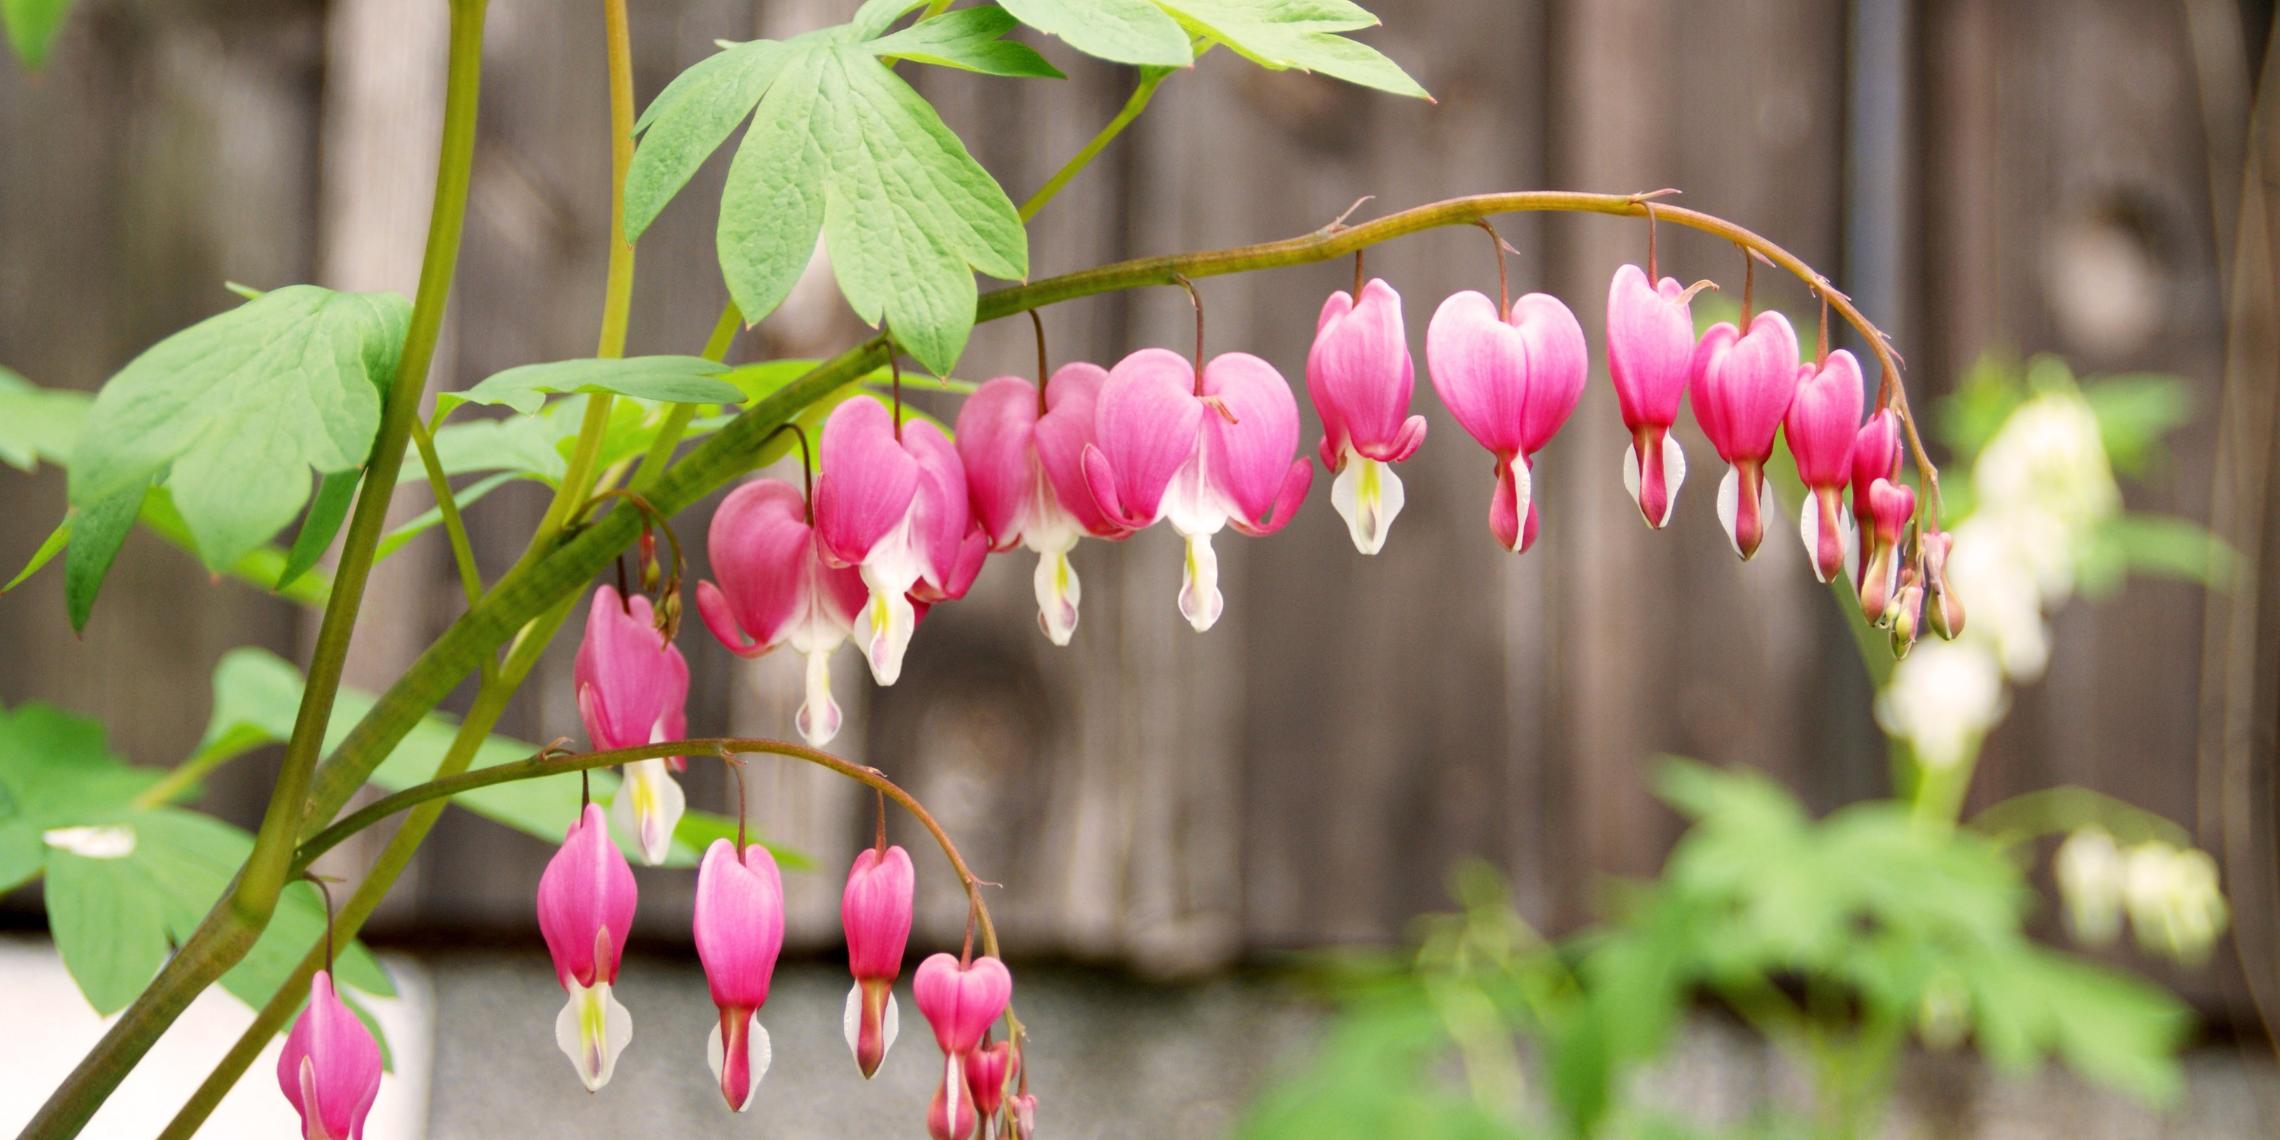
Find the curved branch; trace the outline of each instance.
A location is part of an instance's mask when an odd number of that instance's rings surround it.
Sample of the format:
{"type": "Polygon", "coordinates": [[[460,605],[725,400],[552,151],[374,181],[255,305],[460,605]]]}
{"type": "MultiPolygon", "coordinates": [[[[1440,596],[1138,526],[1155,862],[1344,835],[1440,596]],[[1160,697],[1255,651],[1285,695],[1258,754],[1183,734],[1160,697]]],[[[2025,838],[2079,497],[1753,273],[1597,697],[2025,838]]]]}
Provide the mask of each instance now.
{"type": "Polygon", "coordinates": [[[296,872],[358,832],[419,804],[501,784],[673,756],[714,755],[730,763],[738,754],[770,754],[814,764],[872,788],[910,813],[934,838],[957,875],[971,905],[988,955],[999,954],[994,926],[980,892],[981,881],[971,871],[948,834],[918,800],[878,770],[802,745],[773,739],[721,737],[670,741],[611,751],[569,754],[548,750],[521,761],[497,765],[423,783],[386,796],[345,817],[299,845],[292,866],[296,872]]]}

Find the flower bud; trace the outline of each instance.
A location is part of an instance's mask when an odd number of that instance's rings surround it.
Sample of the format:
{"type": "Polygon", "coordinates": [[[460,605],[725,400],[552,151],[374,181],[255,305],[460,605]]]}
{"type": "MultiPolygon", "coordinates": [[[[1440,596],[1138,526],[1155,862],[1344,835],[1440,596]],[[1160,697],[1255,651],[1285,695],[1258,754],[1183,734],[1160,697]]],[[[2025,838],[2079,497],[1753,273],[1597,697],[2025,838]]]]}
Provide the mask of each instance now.
{"type": "Polygon", "coordinates": [[[732,1110],[746,1111],[771,1059],[770,1038],[756,1016],[766,1001],[784,933],[783,895],[778,867],[765,847],[753,843],[739,852],[728,839],[718,839],[708,848],[699,870],[693,924],[694,941],[720,1018],[708,1041],[708,1060],[720,1083],[725,1100],[732,1110]]]}
{"type": "Polygon", "coordinates": [[[997,1116],[1005,1101],[1006,1090],[1014,1062],[1013,1043],[1009,1040],[997,1042],[979,1049],[966,1060],[966,1079],[976,1113],[985,1122],[997,1116]]]}
{"type": "Polygon", "coordinates": [[[874,848],[861,851],[853,865],[843,894],[842,917],[855,984],[848,996],[842,1027],[863,1076],[872,1077],[898,1034],[899,1014],[891,990],[899,971],[912,921],[914,874],[909,854],[900,846],[890,846],[882,853],[874,848]]]}
{"type": "Polygon", "coordinates": [[[1607,312],[1609,373],[1617,392],[1621,415],[1632,437],[1624,465],[1624,481],[1649,527],[1665,527],[1675,511],[1675,498],[1685,475],[1684,453],[1669,432],[1686,391],[1695,344],[1689,301],[1691,292],[1671,277],[1652,283],[1637,265],[1620,266],[1611,283],[1607,312]]]}
{"type": "Polygon", "coordinates": [[[1949,585],[1946,566],[1954,539],[1949,533],[1934,530],[1925,532],[1920,539],[1923,550],[1925,605],[1931,628],[1944,639],[1953,640],[1961,634],[1965,626],[1964,607],[1949,585]]]}
{"type": "Polygon", "coordinates": [[[380,1049],[368,1030],[336,993],[329,971],[319,970],[312,979],[309,1001],[290,1030],[278,1059],[277,1076],[282,1092],[302,1119],[302,1135],[309,1140],[350,1140],[360,1136],[378,1094],[382,1071],[380,1049]]]}
{"type": "Polygon", "coordinates": [[[537,898],[538,921],[567,1000],[554,1025],[557,1045],[571,1061],[588,1092],[597,1091],[610,1080],[616,1060],[631,1038],[630,1014],[612,995],[621,956],[639,896],[631,868],[609,833],[602,808],[589,804],[542,875],[537,898]]]}

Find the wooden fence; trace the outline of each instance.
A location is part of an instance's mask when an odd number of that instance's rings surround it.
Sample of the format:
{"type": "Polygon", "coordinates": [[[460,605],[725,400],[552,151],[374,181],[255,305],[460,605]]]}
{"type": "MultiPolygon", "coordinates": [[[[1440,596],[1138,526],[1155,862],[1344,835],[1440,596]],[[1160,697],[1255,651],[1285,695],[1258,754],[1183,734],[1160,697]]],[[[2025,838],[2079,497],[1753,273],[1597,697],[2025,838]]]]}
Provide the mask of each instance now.
{"type": "MultiPolygon", "coordinates": [[[[2191,378],[2203,411],[2131,505],[2217,521],[2263,568],[2217,608],[2185,586],[2150,582],[2061,616],[2050,676],[2024,691],[1990,746],[1978,799],[2069,780],[2202,825],[2206,844],[2226,846],[2218,804],[2249,812],[2230,845],[2243,928],[2269,954],[2274,661],[2273,411],[2269,306],[2241,308],[2229,359],[2223,272],[2254,274],[2270,218],[2233,211],[2273,139],[2247,125],[2269,7],[2221,0],[1920,0],[1914,3],[1384,0],[1378,43],[1440,97],[1431,107],[1213,57],[1169,83],[1138,127],[1048,210],[1032,233],[1035,272],[1310,231],[1370,194],[1366,212],[1492,188],[1684,189],[1687,203],[1756,227],[1831,273],[1894,333],[1927,404],[1985,348],[2060,352],[2084,372],[2165,370],[2191,378]]],[[[1499,554],[1484,528],[1490,467],[1420,384],[1432,437],[1403,473],[1409,502],[1382,556],[1357,557],[1319,489],[1300,520],[1274,540],[1223,539],[1227,618],[1199,637],[1176,617],[1177,548],[1165,534],[1079,550],[1086,608],[1074,646],[1056,651],[1035,631],[1025,555],[993,562],[972,598],[929,619],[898,688],[874,693],[851,656],[839,668],[848,750],[910,781],[997,880],[1011,945],[1182,973],[1263,949],[1397,936],[1408,916],[1439,906],[1449,863],[1480,854],[1509,870],[1525,908],[1557,927],[1587,915],[1606,876],[1651,873],[1676,826],[1645,788],[1657,752],[1763,767],[1825,807],[1887,786],[1850,637],[1788,542],[1738,565],[1713,523],[1707,444],[1682,428],[1698,473],[1668,534],[1641,528],[1615,474],[1622,435],[1604,379],[1536,468],[1544,538],[1526,558],[1499,554]]],[[[440,104],[443,5],[392,0],[85,0],[47,76],[0,78],[0,360],[43,384],[91,387],[156,337],[233,303],[222,280],[411,290],[440,104]]],[[[467,251],[433,390],[463,387],[511,364],[589,354],[603,275],[607,164],[599,23],[585,7],[495,0],[467,251]]],[[[63,625],[56,574],[0,604],[0,700],[49,699],[101,716],[137,760],[178,757],[203,724],[212,661],[248,642],[299,655],[314,622],[138,535],[83,641],[63,625]]],[[[983,161],[1018,198],[1120,106],[1131,76],[1047,48],[1072,76],[1051,86],[928,73],[922,81],[983,161]]],[[[525,928],[540,846],[470,819],[452,822],[384,914],[392,929],[525,928]]],[[[641,245],[634,349],[693,351],[722,301],[710,238],[722,162],[712,163],[641,245]]],[[[724,38],[785,34],[843,18],[848,0],[656,0],[635,13],[642,98],[724,38]]],[[[1297,381],[1321,298],[1350,272],[1341,264],[1205,283],[1213,349],[1260,352],[1297,381]]],[[[1636,221],[1510,218],[1516,287],[1557,292],[1579,311],[1598,357],[1607,276],[1645,243],[1636,221]]],[[[379,686],[457,611],[447,554],[426,541],[384,566],[359,636],[351,681],[379,686]]],[[[796,694],[794,662],[740,663],[692,630],[693,726],[784,734],[796,694]]],[[[1070,303],[1046,315],[1055,357],[1101,359],[1190,336],[1186,300],[1165,290],[1070,303]]],[[[868,829],[868,802],[814,772],[776,771],[751,789],[767,833],[837,860],[868,829]]],[[[1369,263],[1405,293],[1414,341],[1441,296],[1493,280],[1482,235],[1448,230],[1385,247],[1369,263]]],[[[823,276],[739,348],[740,357],[824,354],[859,331],[823,276]]],[[[0,478],[0,555],[26,556],[61,510],[62,477],[0,478]]],[[[532,740],[577,731],[565,639],[508,719],[532,740]]],[[[504,490],[475,510],[485,566],[504,566],[542,502],[504,490]]],[[[962,373],[1028,372],[1027,325],[980,329],[962,373]]],[[[1665,229],[1663,263],[1687,278],[1738,274],[1730,247],[1665,229]]],[[[818,939],[835,929],[836,873],[793,883],[796,929],[818,939]]],[[[274,758],[218,777],[209,805],[251,816],[274,758]]],[[[656,935],[685,938],[685,880],[651,880],[656,935]]],[[[2245,1015],[2230,965],[2182,981],[2207,1004],[2245,1015]]],[[[962,906],[933,874],[921,920],[946,937],[962,906]]],[[[1763,295],[1805,313],[1804,291],[1784,281],[1763,295]]],[[[717,804],[725,789],[696,773],[691,798],[717,804]]]]}

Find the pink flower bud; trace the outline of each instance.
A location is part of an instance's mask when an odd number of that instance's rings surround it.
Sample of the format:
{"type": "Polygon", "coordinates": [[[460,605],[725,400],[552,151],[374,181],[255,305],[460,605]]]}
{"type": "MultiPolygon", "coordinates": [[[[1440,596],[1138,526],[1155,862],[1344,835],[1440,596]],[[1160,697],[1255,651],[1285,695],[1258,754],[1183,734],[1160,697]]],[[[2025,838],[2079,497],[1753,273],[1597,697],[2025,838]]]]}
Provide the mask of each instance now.
{"type": "Polygon", "coordinates": [[[728,839],[718,839],[708,848],[699,870],[693,925],[694,939],[720,1019],[709,1040],[708,1059],[730,1107],[739,1112],[748,1108],[771,1058],[769,1035],[756,1016],[765,1003],[784,934],[783,894],[777,864],[764,846],[752,844],[739,853],[728,839]]]}
{"type": "Polygon", "coordinates": [[[1538,292],[1521,297],[1507,316],[1499,313],[1495,303],[1479,292],[1465,291],[1450,296],[1440,305],[1428,328],[1427,355],[1431,384],[1463,429],[1494,455],[1497,483],[1490,510],[1490,530],[1502,547],[1516,553],[1525,551],[1537,537],[1538,521],[1532,482],[1532,458],[1558,431],[1575,407],[1585,385],[1588,367],[1586,343],[1580,324],[1562,301],[1538,292]]]}
{"type": "Polygon", "coordinates": [[[1401,482],[1389,467],[1413,455],[1427,433],[1424,417],[1407,413],[1415,378],[1398,294],[1382,280],[1372,278],[1357,297],[1345,292],[1333,292],[1320,311],[1317,334],[1307,360],[1307,385],[1325,429],[1318,448],[1323,465],[1336,476],[1332,497],[1358,550],[1371,555],[1382,549],[1385,535],[1406,501],[1401,482]]]}
{"type": "Polygon", "coordinates": [[[1097,444],[1083,450],[1084,480],[1102,514],[1129,533],[1166,519],[1187,542],[1179,610],[1199,632],[1211,628],[1224,610],[1212,537],[1227,525],[1252,536],[1273,533],[1289,521],[1312,483],[1312,464],[1295,458],[1300,432],[1296,402],[1282,376],[1264,360],[1241,352],[1221,355],[1207,364],[1199,385],[1190,361],[1165,349],[1141,349],[1118,363],[1101,387],[1096,414],[1097,444]]]}
{"type": "MultiPolygon", "coordinates": [[[[580,714],[593,749],[612,750],[677,739],[684,734],[688,671],[679,649],[659,633],[651,604],[645,596],[622,598],[614,588],[604,585],[595,592],[584,635],[574,661],[574,679],[580,714]]],[[[621,826],[634,836],[646,862],[662,864],[670,851],[672,835],[685,806],[685,797],[667,770],[680,768],[685,761],[678,758],[642,760],[625,766],[625,781],[612,808],[621,826]]]]}
{"type": "Polygon", "coordinates": [[[1864,615],[1880,623],[1899,583],[1900,571],[1900,549],[1907,525],[1914,512],[1915,494],[1912,488],[1880,478],[1873,480],[1870,491],[1865,546],[1867,553],[1863,575],[1859,585],[1859,595],[1864,615]]]}
{"type": "Polygon", "coordinates": [[[1636,265],[1620,266],[1611,282],[1608,304],[1608,362],[1622,417],[1633,438],[1625,460],[1625,482],[1648,525],[1659,529],[1668,523],[1685,473],[1684,454],[1670,432],[1686,390],[1695,342],[1687,288],[1671,277],[1652,283],[1636,265]]]}
{"type": "Polygon", "coordinates": [[[568,1000],[555,1022],[556,1044],[572,1062],[588,1091],[596,1091],[609,1081],[617,1058],[631,1039],[630,1014],[612,996],[620,959],[639,896],[633,873],[616,843],[610,837],[601,807],[589,804],[542,875],[537,897],[538,923],[568,1000]]]}
{"type": "Polygon", "coordinates": [[[1852,473],[1852,454],[1864,399],[1862,374],[1854,355],[1842,349],[1832,352],[1821,366],[1801,365],[1797,389],[1784,420],[1784,434],[1809,495],[1800,520],[1801,534],[1817,579],[1826,582],[1841,574],[1857,540],[1853,511],[1843,504],[1843,493],[1852,473]]]}
{"type": "Polygon", "coordinates": [[[277,1064],[279,1086],[302,1120],[302,1135],[308,1140],[358,1140],[378,1094],[382,1072],[381,1052],[368,1030],[336,993],[329,972],[320,970],[312,977],[309,1001],[289,1032],[277,1064]]]}
{"type": "Polygon", "coordinates": [[[1036,1096],[1028,1093],[1019,1093],[1011,1099],[1011,1114],[1013,1121],[1013,1140],[1031,1140],[1035,1133],[1036,1096]]]}
{"type": "Polygon", "coordinates": [[[1746,334],[1727,322],[1713,325],[1697,345],[1690,364],[1692,405],[1697,420],[1720,457],[1731,466],[1719,489],[1718,514],[1737,553],[1746,561],[1761,545],[1772,500],[1763,465],[1773,452],[1776,437],[1797,384],[1799,344],[1785,316],[1768,310],[1755,316],[1746,334]]]}
{"type": "Polygon", "coordinates": [[[829,657],[846,641],[869,593],[858,571],[833,566],[826,559],[799,489],[776,479],[756,479],[740,485],[727,496],[712,518],[707,545],[717,582],[699,582],[696,605],[707,627],[724,646],[743,657],[755,658],[787,643],[806,658],[806,689],[795,723],[804,739],[819,748],[830,741],[842,725],[842,713],[831,695],[829,657]]]}
{"type": "Polygon", "coordinates": [[[973,525],[965,470],[954,444],[930,421],[911,420],[897,434],[891,412],[875,399],[856,398],[839,405],[827,419],[820,446],[821,468],[815,491],[816,527],[825,552],[835,564],[858,566],[871,598],[857,617],[854,632],[878,685],[894,684],[918,618],[912,601],[933,602],[961,597],[979,569],[989,541],[973,525]]]}
{"type": "Polygon", "coordinates": [[[965,1054],[977,1049],[992,1023],[1002,1016],[1010,1001],[1012,983],[1009,972],[997,958],[985,956],[973,960],[970,966],[961,967],[956,956],[938,952],[924,961],[915,973],[914,990],[919,1009],[932,1027],[941,1050],[947,1054],[965,1054]]]}
{"type": "Polygon", "coordinates": [[[857,982],[849,994],[842,1022],[847,1041],[866,1079],[874,1074],[898,1034],[899,1016],[891,989],[899,972],[912,920],[914,873],[909,855],[900,845],[887,847],[883,856],[876,848],[866,849],[856,857],[843,893],[842,918],[849,949],[850,970],[857,982]]]}
{"type": "Polygon", "coordinates": [[[966,1060],[966,1080],[977,1115],[985,1122],[997,1115],[1004,1102],[1007,1084],[1012,1072],[1014,1055],[1012,1041],[1000,1041],[977,1050],[966,1060]]]}

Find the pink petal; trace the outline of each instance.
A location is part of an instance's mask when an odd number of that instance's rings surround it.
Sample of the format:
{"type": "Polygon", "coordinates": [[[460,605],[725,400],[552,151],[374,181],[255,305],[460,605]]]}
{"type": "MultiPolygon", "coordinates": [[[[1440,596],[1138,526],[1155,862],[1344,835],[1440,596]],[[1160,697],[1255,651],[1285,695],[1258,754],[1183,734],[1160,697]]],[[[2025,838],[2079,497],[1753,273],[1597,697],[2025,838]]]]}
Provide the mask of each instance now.
{"type": "Polygon", "coordinates": [[[364,1025],[336,994],[329,972],[320,971],[312,978],[309,1001],[295,1022],[279,1057],[277,1073],[282,1091],[304,1121],[303,1135],[319,1135],[345,1139],[359,1136],[379,1091],[382,1067],[379,1048],[364,1025]]]}
{"type": "Polygon", "coordinates": [[[581,711],[592,747],[603,750],[637,746],[651,741],[651,729],[668,711],[685,705],[688,683],[687,666],[679,650],[657,632],[649,599],[639,594],[622,602],[614,587],[600,586],[591,605],[586,630],[574,660],[574,681],[580,694],[581,711]]]}
{"type": "Polygon", "coordinates": [[[1087,445],[1094,442],[1099,394],[1108,377],[1108,371],[1088,362],[1072,362],[1055,371],[1047,388],[1048,412],[1036,422],[1035,437],[1037,452],[1050,486],[1061,506],[1072,514],[1087,533],[1097,536],[1121,536],[1125,531],[1099,509],[1085,481],[1082,458],[1087,445]]]}
{"type": "Polygon", "coordinates": [[[971,506],[996,549],[1005,550],[1018,542],[1034,497],[1037,479],[1035,433],[1039,419],[1035,386],[1017,377],[1005,376],[985,382],[963,403],[956,420],[956,449],[965,469],[971,506]]]}
{"type": "Polygon", "coordinates": [[[906,516],[919,484],[918,463],[895,436],[891,412],[876,400],[859,397],[842,403],[827,419],[820,446],[820,471],[816,483],[816,524],[827,551],[837,561],[849,564],[860,563],[874,544],[906,516]]]}
{"type": "Polygon", "coordinates": [[[699,612],[717,637],[733,652],[752,657],[779,644],[809,605],[810,566],[814,558],[814,534],[807,521],[805,500],[798,489],[775,479],[759,479],[741,485],[727,496],[709,524],[708,551],[719,586],[701,583],[698,592],[699,612]]]}
{"type": "Polygon", "coordinates": [[[1739,329],[1730,322],[1718,322],[1706,330],[1696,345],[1689,363],[1690,399],[1695,419],[1720,457],[1730,463],[1734,461],[1731,429],[1729,422],[1727,401],[1723,397],[1724,378],[1720,374],[1723,359],[1740,337],[1739,329]]]}
{"type": "Polygon", "coordinates": [[[1525,400],[1520,429],[1520,452],[1531,454],[1543,449],[1571,415],[1585,387],[1588,374],[1587,346],[1580,323],[1565,303],[1548,294],[1530,292],[1513,304],[1511,325],[1518,329],[1526,347],[1524,379],[1525,400]]]}
{"type": "Polygon", "coordinates": [[[914,978],[914,995],[921,1012],[935,1032],[938,1044],[945,1054],[964,1054],[976,1049],[992,1023],[1003,1014],[1010,1000],[1012,984],[1009,972],[997,958],[986,956],[974,959],[970,965],[961,969],[957,957],[939,952],[923,961],[914,978]]]}
{"type": "Polygon", "coordinates": [[[1271,534],[1283,528],[1290,521],[1310,490],[1314,475],[1313,465],[1301,458],[1289,467],[1264,520],[1232,516],[1228,522],[1239,532],[1256,537],[1271,534]]]}
{"type": "Polygon", "coordinates": [[[1608,304],[1608,361],[1625,425],[1634,431],[1643,426],[1667,426],[1673,422],[1684,394],[1694,345],[1693,327],[1687,304],[1680,299],[1684,288],[1672,277],[1651,284],[1638,266],[1627,264],[1618,269],[1611,282],[1608,304]]]}
{"type": "Polygon", "coordinates": [[[1527,497],[1524,519],[1521,513],[1519,480],[1526,475],[1532,484],[1532,472],[1528,471],[1529,462],[1524,456],[1509,460],[1499,459],[1496,466],[1497,479],[1490,509],[1490,529],[1503,549],[1522,554],[1533,545],[1540,527],[1536,499],[1532,493],[1527,497]]]}
{"type": "Polygon", "coordinates": [[[933,423],[921,420],[905,424],[903,446],[918,463],[918,486],[912,502],[913,544],[921,557],[923,582],[941,591],[953,581],[961,567],[961,549],[973,529],[967,475],[955,445],[933,423]]]}
{"type": "Polygon", "coordinates": [[[856,857],[843,892],[842,908],[843,928],[848,943],[851,974],[858,980],[875,979],[891,980],[898,975],[913,920],[914,872],[909,853],[899,845],[887,847],[883,857],[876,848],[866,848],[856,857]]]}
{"type": "Polygon", "coordinates": [[[754,843],[745,848],[740,859],[732,841],[716,838],[700,863],[692,931],[714,1003],[722,1008],[752,1010],[765,1004],[784,933],[783,896],[780,875],[775,862],[765,847],[754,843]]]}
{"type": "Polygon", "coordinates": [[[1163,495],[1173,476],[1190,460],[1199,444],[1198,431],[1205,411],[1194,391],[1194,373],[1189,361],[1166,349],[1150,348],[1135,352],[1119,362],[1102,385],[1096,411],[1096,448],[1088,449],[1084,459],[1087,480],[1104,514],[1135,528],[1153,523],[1159,516],[1163,495]],[[1092,454],[1101,455],[1112,494],[1102,499],[1103,482],[1096,478],[1092,454]]]}
{"type": "MultiPolygon", "coordinates": [[[[1209,414],[1202,421],[1206,476],[1238,509],[1234,517],[1256,525],[1289,493],[1291,478],[1287,472],[1297,451],[1300,431],[1299,413],[1289,385],[1269,363],[1253,355],[1238,352],[1219,355],[1206,366],[1203,391],[1226,408],[1227,415],[1209,414]]],[[[1303,497],[1305,484],[1299,485],[1298,494],[1303,497]]]]}
{"type": "Polygon", "coordinates": [[[1445,299],[1428,325],[1427,352],[1429,380],[1460,426],[1482,446],[1500,454],[1521,450],[1527,407],[1527,345],[1524,337],[1499,318],[1495,302],[1476,291],[1462,291],[1445,299]]]}
{"type": "Polygon", "coordinates": [[[1787,443],[1797,462],[1800,477],[1808,487],[1845,487],[1852,474],[1852,448],[1860,423],[1864,400],[1863,377],[1857,361],[1850,352],[1842,349],[1832,352],[1822,366],[1800,365],[1798,385],[1784,421],[1787,443]]]}
{"type": "Polygon", "coordinates": [[[574,983],[586,987],[615,980],[619,958],[637,906],[638,889],[627,859],[609,835],[605,814],[599,805],[589,804],[543,872],[537,898],[537,911],[542,934],[556,967],[558,979],[566,990],[574,983]]]}
{"type": "Polygon", "coordinates": [[[1403,431],[1414,382],[1414,367],[1407,343],[1400,298],[1383,280],[1373,279],[1366,284],[1358,301],[1346,293],[1334,293],[1325,303],[1307,362],[1307,387],[1324,424],[1324,450],[1331,453],[1349,442],[1363,455],[1385,461],[1392,454],[1403,431]]]}
{"type": "Polygon", "coordinates": [[[1868,516],[1870,488],[1876,479],[1897,479],[1903,456],[1898,418],[1889,408],[1880,408],[1869,416],[1856,435],[1852,460],[1852,503],[1856,519],[1868,516]]]}

